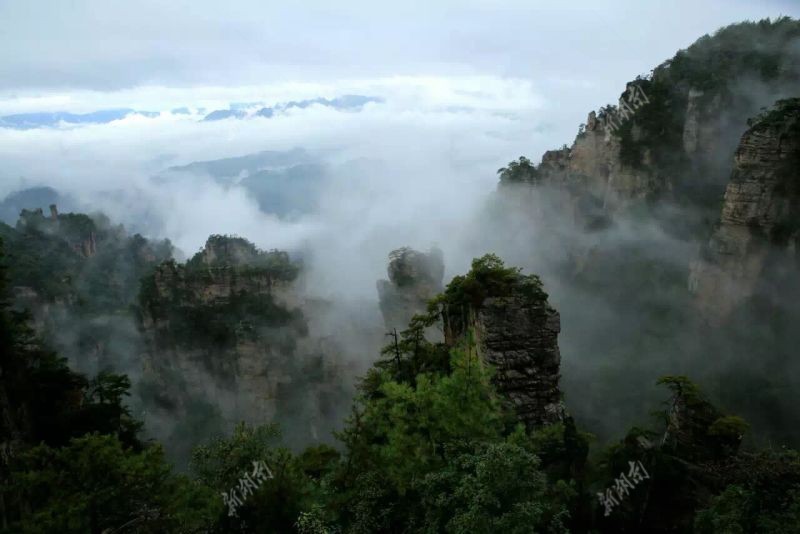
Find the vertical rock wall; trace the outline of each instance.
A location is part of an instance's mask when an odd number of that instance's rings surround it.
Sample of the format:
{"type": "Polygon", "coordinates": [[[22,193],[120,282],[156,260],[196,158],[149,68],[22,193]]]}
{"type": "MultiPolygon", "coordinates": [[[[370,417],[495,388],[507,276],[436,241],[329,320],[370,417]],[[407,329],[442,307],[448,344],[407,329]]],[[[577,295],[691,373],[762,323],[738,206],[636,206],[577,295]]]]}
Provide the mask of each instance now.
{"type": "Polygon", "coordinates": [[[435,248],[426,253],[419,252],[407,247],[392,251],[389,255],[388,280],[378,280],[377,285],[380,307],[386,327],[390,330],[397,328],[398,332],[406,329],[413,315],[426,312],[427,302],[441,291],[444,268],[441,250],[435,248]]]}
{"type": "Polygon", "coordinates": [[[694,293],[699,310],[712,323],[723,321],[741,302],[761,291],[767,291],[779,281],[764,274],[783,263],[797,261],[797,248],[800,231],[800,98],[778,102],[774,109],[758,118],[742,137],[735,156],[735,166],[725,193],[720,220],[705,250],[702,258],[692,264],[688,287],[694,293]]]}
{"type": "Polygon", "coordinates": [[[474,315],[474,329],[476,341],[483,359],[494,367],[496,372],[494,379],[497,390],[513,407],[521,421],[529,427],[534,427],[563,420],[565,412],[559,387],[560,355],[557,338],[560,331],[560,315],[545,300],[536,301],[519,294],[508,297],[487,298],[474,315]]]}

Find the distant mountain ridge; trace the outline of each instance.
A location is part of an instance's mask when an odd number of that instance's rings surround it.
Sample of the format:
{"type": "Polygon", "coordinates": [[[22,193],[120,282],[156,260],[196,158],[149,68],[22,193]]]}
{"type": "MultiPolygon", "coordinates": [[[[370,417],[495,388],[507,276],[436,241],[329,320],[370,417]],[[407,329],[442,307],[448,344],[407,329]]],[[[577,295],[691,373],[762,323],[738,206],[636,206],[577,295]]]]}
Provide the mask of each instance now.
{"type": "Polygon", "coordinates": [[[186,165],[169,167],[159,179],[169,179],[169,173],[186,173],[196,175],[207,175],[223,186],[241,185],[257,201],[262,211],[281,217],[311,212],[316,206],[322,189],[329,179],[328,168],[317,159],[302,148],[296,148],[286,151],[275,151],[267,150],[247,155],[213,160],[193,162],[186,165]]]}
{"type": "Polygon", "coordinates": [[[267,150],[245,155],[213,160],[191,162],[185,165],[168,167],[167,172],[178,172],[201,173],[207,174],[216,179],[232,178],[237,177],[243,173],[251,174],[267,168],[282,167],[310,163],[316,161],[308,152],[301,148],[294,148],[287,151],[277,151],[267,150]]]}
{"type": "Polygon", "coordinates": [[[55,112],[38,112],[7,115],[0,117],[0,127],[18,129],[30,129],[56,126],[60,123],[75,124],[103,124],[122,119],[134,114],[150,118],[159,116],[160,112],[146,111],[140,111],[128,108],[101,110],[80,114],[61,111],[55,112]]]}
{"type": "MultiPolygon", "coordinates": [[[[205,108],[196,108],[196,113],[203,116],[202,121],[213,121],[231,118],[242,119],[250,117],[272,118],[275,114],[294,108],[304,109],[314,105],[318,105],[344,111],[355,111],[370,103],[380,103],[384,101],[381,97],[348,94],[329,99],[324,97],[281,103],[266,107],[262,102],[231,103],[228,109],[215,110],[205,114],[205,108]]],[[[47,127],[55,127],[62,123],[70,125],[104,124],[123,119],[131,115],[137,115],[149,118],[155,118],[167,112],[139,110],[131,108],[113,108],[82,113],[76,113],[65,111],[55,111],[20,113],[0,116],[0,128],[7,128],[23,130],[47,127]]],[[[184,106],[172,109],[169,113],[183,115],[192,115],[190,108],[184,106]]]]}
{"type": "Polygon", "coordinates": [[[232,103],[228,110],[215,110],[205,116],[204,121],[212,121],[230,118],[244,119],[250,116],[257,117],[271,118],[277,113],[294,108],[304,109],[314,105],[319,105],[340,110],[357,110],[369,103],[380,103],[384,101],[381,97],[348,94],[330,99],[320,97],[298,101],[291,101],[275,105],[271,107],[263,107],[251,113],[246,112],[247,107],[257,107],[259,103],[240,104],[232,103]]]}

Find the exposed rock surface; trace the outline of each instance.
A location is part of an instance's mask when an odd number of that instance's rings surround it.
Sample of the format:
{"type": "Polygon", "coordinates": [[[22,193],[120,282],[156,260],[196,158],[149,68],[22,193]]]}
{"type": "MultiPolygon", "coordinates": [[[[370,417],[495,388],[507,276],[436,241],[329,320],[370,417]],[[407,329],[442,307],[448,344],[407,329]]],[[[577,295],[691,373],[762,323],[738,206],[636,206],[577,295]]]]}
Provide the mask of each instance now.
{"type": "Polygon", "coordinates": [[[532,428],[563,420],[566,414],[559,387],[561,357],[557,340],[560,329],[560,317],[557,311],[551,307],[537,277],[518,275],[505,296],[488,296],[478,305],[472,305],[465,313],[465,321],[448,314],[445,319],[445,335],[447,344],[454,345],[471,331],[480,357],[495,369],[493,380],[497,391],[513,408],[519,418],[527,427],[532,428]]]}
{"type": "Polygon", "coordinates": [[[797,261],[798,233],[800,229],[800,99],[790,99],[778,103],[773,110],[759,117],[743,136],[735,157],[735,166],[725,194],[720,221],[701,259],[693,263],[688,286],[696,296],[697,306],[710,322],[722,321],[744,300],[754,295],[776,281],[765,278],[764,273],[780,263],[797,261]]]}
{"type": "Polygon", "coordinates": [[[721,111],[721,98],[719,94],[714,95],[709,101],[704,91],[692,88],[689,92],[683,131],[683,148],[686,154],[694,158],[713,152],[720,132],[721,125],[718,119],[721,111]]]}
{"type": "Polygon", "coordinates": [[[428,301],[442,290],[442,282],[444,271],[442,252],[436,247],[425,253],[405,247],[392,251],[389,255],[388,276],[389,280],[378,280],[377,285],[380,306],[386,328],[400,331],[406,329],[412,316],[426,311],[428,301]]]}
{"type": "MultiPolygon", "coordinates": [[[[589,195],[601,201],[604,207],[611,208],[623,205],[628,201],[642,199],[657,192],[662,187],[652,169],[647,165],[635,169],[623,163],[620,155],[621,147],[619,138],[608,130],[603,120],[598,117],[596,112],[592,111],[588,116],[587,121],[582,130],[576,137],[571,147],[565,147],[560,150],[546,152],[539,167],[543,183],[562,185],[577,195],[589,195]]],[[[631,91],[632,84],[627,85],[625,95],[631,91]]],[[[649,163],[649,154],[644,154],[644,160],[649,163]]],[[[613,112],[614,108],[607,108],[603,113],[613,112]]]]}
{"type": "Polygon", "coordinates": [[[777,99],[795,95],[800,71],[796,62],[783,46],[794,37],[777,31],[757,37],[742,30],[743,36],[764,41],[751,47],[729,47],[736,40],[729,35],[703,39],[655,68],[651,75],[628,82],[617,103],[590,113],[571,146],[565,150],[546,152],[538,167],[540,182],[566,185],[575,194],[593,196],[611,213],[643,200],[666,200],[679,199],[685,208],[687,202],[707,215],[718,207],[712,203],[722,192],[731,169],[731,157],[746,126],[746,119],[777,99]],[[766,71],[759,66],[778,57],[783,66],[775,71],[766,71]],[[749,53],[763,57],[763,62],[753,60],[749,53]]]}
{"type": "Polygon", "coordinates": [[[499,393],[509,399],[521,420],[528,426],[535,426],[562,420],[565,413],[558,384],[559,380],[560,354],[557,341],[560,325],[560,315],[545,302],[533,302],[519,295],[510,297],[488,298],[478,312],[475,322],[476,339],[484,360],[496,368],[495,382],[499,393]]]}
{"type": "Polygon", "coordinates": [[[87,258],[95,255],[97,251],[96,224],[87,216],[79,214],[72,214],[60,215],[54,203],[50,207],[50,216],[46,217],[40,207],[33,210],[23,209],[16,227],[20,231],[32,231],[59,237],[64,240],[75,253],[87,258]]]}
{"type": "Polygon", "coordinates": [[[60,213],[53,203],[46,217],[41,209],[23,210],[14,228],[0,223],[0,231],[9,259],[9,272],[15,307],[30,311],[36,332],[78,371],[91,375],[110,369],[135,375],[131,367],[138,367],[134,361],[139,351],[139,336],[135,318],[131,310],[139,290],[139,279],[172,254],[172,245],[167,241],[148,240],[138,234],[129,235],[121,225],[115,225],[103,214],[60,213]]]}
{"type": "Polygon", "coordinates": [[[161,265],[142,289],[142,324],[148,347],[145,356],[145,381],[157,404],[154,415],[165,419],[189,417],[199,403],[218,413],[225,426],[236,422],[263,423],[292,417],[298,435],[286,437],[291,441],[314,441],[329,430],[327,420],[336,406],[349,397],[346,377],[357,371],[343,368],[343,358],[334,357],[338,349],[332,340],[309,335],[309,316],[295,284],[298,268],[285,253],[277,251],[261,252],[244,239],[212,236],[204,249],[183,266],[170,261],[161,265]]]}

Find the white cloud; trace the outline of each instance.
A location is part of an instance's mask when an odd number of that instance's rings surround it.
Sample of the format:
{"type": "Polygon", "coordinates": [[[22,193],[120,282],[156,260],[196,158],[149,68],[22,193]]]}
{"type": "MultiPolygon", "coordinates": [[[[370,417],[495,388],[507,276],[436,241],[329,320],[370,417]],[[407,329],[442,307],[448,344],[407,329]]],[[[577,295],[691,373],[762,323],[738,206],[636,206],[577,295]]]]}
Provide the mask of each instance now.
{"type": "MultiPolygon", "coordinates": [[[[243,235],[263,247],[311,250],[316,268],[309,283],[316,292],[343,291],[361,297],[374,297],[374,280],[383,275],[388,250],[407,244],[424,248],[437,241],[444,249],[494,187],[497,167],[520,154],[550,147],[551,140],[539,133],[538,124],[545,115],[545,100],[528,81],[490,77],[395,77],[303,86],[302,96],[334,96],[348,92],[382,96],[384,103],[367,105],[358,113],[321,106],[290,110],[272,118],[200,122],[198,116],[164,114],[156,118],[133,116],[106,124],[24,130],[0,129],[0,159],[4,161],[0,195],[20,187],[17,176],[24,176],[26,185],[49,185],[73,194],[89,206],[104,211],[115,220],[156,230],[191,255],[212,232],[243,235]],[[254,200],[239,188],[225,188],[202,176],[177,176],[164,183],[150,179],[167,166],[248,154],[264,150],[287,150],[301,146],[337,168],[346,161],[371,160],[369,167],[349,166],[334,176],[318,212],[286,222],[260,212],[254,200]]],[[[221,101],[284,99],[298,86],[270,87],[271,93],[255,88],[188,90],[166,90],[168,97],[196,107],[212,94],[221,101]]],[[[159,104],[160,90],[146,88],[123,95],[164,109],[174,103],[159,104]]],[[[93,102],[91,94],[69,94],[72,103],[93,102]]],[[[109,105],[122,105],[117,94],[107,96],[109,105]]]]}

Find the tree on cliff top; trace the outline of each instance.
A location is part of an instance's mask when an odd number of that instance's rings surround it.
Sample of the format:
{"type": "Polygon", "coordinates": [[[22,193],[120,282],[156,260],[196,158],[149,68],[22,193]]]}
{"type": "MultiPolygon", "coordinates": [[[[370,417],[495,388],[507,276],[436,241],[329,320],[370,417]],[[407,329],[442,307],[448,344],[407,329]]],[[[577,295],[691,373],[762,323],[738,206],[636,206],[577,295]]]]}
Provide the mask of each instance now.
{"type": "Polygon", "coordinates": [[[511,161],[507,166],[498,169],[497,173],[500,177],[501,184],[523,183],[534,184],[538,183],[539,179],[537,170],[534,164],[527,157],[522,156],[517,160],[511,161]]]}

